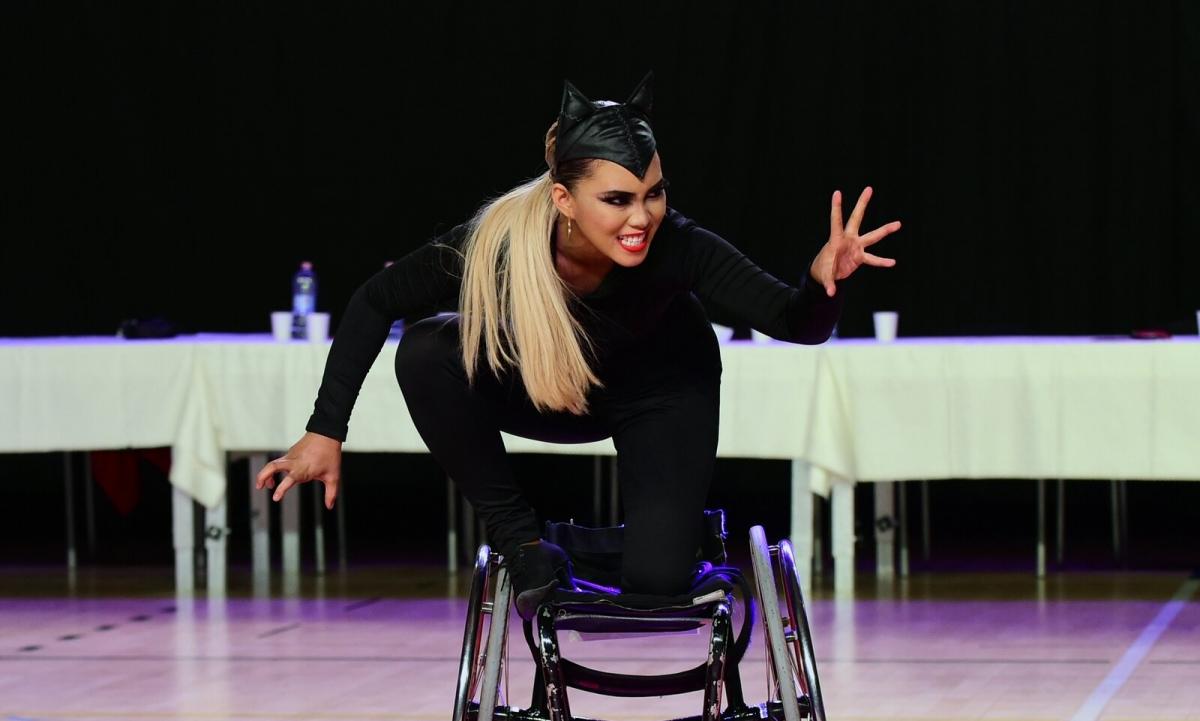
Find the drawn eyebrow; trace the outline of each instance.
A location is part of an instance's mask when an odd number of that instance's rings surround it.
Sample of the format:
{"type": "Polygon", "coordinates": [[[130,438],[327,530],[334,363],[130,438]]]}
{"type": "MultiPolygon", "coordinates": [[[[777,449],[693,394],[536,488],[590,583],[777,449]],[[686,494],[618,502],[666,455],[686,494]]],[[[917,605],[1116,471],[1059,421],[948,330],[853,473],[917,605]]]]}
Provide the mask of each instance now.
{"type": "MultiPolygon", "coordinates": [[[[614,190],[609,191],[605,191],[602,195],[608,197],[631,197],[636,194],[630,191],[614,190]]],[[[654,192],[658,190],[664,190],[670,185],[664,176],[660,181],[650,188],[647,192],[654,192]]]]}

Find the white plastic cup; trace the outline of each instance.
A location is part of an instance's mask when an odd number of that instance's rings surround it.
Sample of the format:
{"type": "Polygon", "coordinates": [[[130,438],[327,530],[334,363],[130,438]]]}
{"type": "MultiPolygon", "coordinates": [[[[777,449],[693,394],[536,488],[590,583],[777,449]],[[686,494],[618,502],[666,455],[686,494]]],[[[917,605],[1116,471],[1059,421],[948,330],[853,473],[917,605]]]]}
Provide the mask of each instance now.
{"type": "Polygon", "coordinates": [[[873,312],[874,330],[876,340],[881,343],[889,343],[895,340],[897,336],[898,320],[898,313],[889,311],[873,312]]]}
{"type": "Polygon", "coordinates": [[[276,341],[283,342],[291,341],[292,334],[293,314],[288,311],[279,311],[270,313],[271,321],[272,335],[276,341]]]}
{"type": "Polygon", "coordinates": [[[307,315],[306,324],[307,339],[311,342],[320,343],[328,340],[329,332],[330,314],[325,312],[312,312],[307,315]]]}

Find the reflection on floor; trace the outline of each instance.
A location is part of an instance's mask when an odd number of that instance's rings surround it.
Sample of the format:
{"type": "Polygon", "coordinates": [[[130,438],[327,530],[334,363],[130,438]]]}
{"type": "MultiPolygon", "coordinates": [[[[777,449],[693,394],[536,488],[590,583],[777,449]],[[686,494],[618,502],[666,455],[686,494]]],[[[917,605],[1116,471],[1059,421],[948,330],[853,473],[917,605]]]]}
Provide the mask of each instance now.
{"type": "MultiPolygon", "coordinates": [[[[463,573],[454,578],[434,568],[376,567],[318,578],[306,575],[296,587],[254,596],[249,577],[233,575],[228,600],[179,599],[170,594],[171,569],[83,570],[71,580],[62,570],[0,569],[0,719],[448,719],[464,616],[463,573]]],[[[869,576],[859,576],[856,598],[838,599],[819,584],[809,612],[830,719],[1200,719],[1200,611],[1195,582],[1177,574],[1105,574],[1055,575],[1041,582],[1019,574],[919,575],[881,587],[869,576]]],[[[630,673],[662,673],[696,664],[703,655],[705,635],[677,636],[599,641],[564,638],[564,655],[603,668],[630,673]]],[[[612,699],[571,691],[572,710],[583,716],[608,719],[663,719],[699,713],[699,694],[659,699],[612,699]]],[[[533,668],[518,632],[513,634],[511,688],[515,704],[527,703],[533,668]]],[[[742,669],[748,701],[761,701],[766,693],[761,639],[757,638],[742,669]]]]}

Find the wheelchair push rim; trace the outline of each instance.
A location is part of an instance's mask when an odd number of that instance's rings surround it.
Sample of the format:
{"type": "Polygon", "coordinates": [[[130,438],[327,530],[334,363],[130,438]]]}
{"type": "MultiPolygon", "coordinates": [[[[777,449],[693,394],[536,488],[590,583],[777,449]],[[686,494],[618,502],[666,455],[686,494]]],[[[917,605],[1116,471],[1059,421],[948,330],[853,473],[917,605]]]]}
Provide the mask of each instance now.
{"type": "Polygon", "coordinates": [[[511,609],[511,586],[507,570],[501,565],[495,575],[495,591],[492,602],[491,616],[482,672],[477,721],[491,721],[498,701],[501,677],[507,669],[507,649],[509,613],[511,609]]]}
{"type": "MultiPolygon", "coordinates": [[[[802,714],[797,681],[802,685],[807,681],[801,659],[793,655],[790,635],[784,626],[784,615],[775,581],[776,573],[772,559],[778,557],[778,547],[771,547],[767,542],[764,529],[760,526],[753,526],[750,531],[750,549],[759,604],[767,639],[766,650],[769,704],[777,704],[782,710],[785,721],[799,721],[808,714],[802,714]]],[[[806,711],[812,712],[811,699],[805,695],[806,711]]]]}
{"type": "Polygon", "coordinates": [[[500,567],[498,555],[492,553],[488,545],[481,545],[477,551],[468,599],[467,622],[464,631],[452,721],[481,721],[492,717],[498,696],[499,680],[506,663],[508,614],[511,591],[506,570],[500,567]],[[484,621],[487,616],[491,617],[485,640],[484,621]],[[473,703],[478,690],[481,703],[473,703]]]}
{"type": "Polygon", "coordinates": [[[778,546],[779,572],[788,614],[788,635],[794,656],[802,673],[800,677],[805,695],[809,697],[810,711],[813,721],[826,721],[812,637],[807,618],[807,611],[799,571],[790,541],[783,539],[778,546]]]}

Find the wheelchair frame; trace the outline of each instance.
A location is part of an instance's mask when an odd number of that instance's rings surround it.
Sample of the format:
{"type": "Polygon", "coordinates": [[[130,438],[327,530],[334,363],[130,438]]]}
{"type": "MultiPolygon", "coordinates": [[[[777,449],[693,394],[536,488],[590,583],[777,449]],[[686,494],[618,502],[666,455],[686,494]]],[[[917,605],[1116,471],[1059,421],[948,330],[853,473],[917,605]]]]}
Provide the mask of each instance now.
{"type": "Polygon", "coordinates": [[[502,676],[507,690],[509,615],[512,604],[512,590],[501,557],[485,545],[479,546],[474,567],[452,721],[585,721],[571,714],[567,692],[568,686],[608,696],[643,697],[703,691],[704,699],[701,714],[677,721],[748,721],[752,719],[826,721],[799,573],[788,540],[769,546],[761,525],[749,531],[756,598],[750,598],[743,583],[745,616],[736,639],[732,623],[733,593],[683,611],[655,611],[612,615],[575,612],[552,600],[540,605],[532,621],[523,621],[524,635],[537,667],[529,708],[498,705],[502,676]],[[670,674],[646,676],[605,672],[577,664],[561,656],[557,635],[559,626],[579,620],[619,623],[623,630],[635,631],[639,628],[695,628],[704,623],[711,624],[707,660],[694,668],[670,674]],[[758,600],[767,640],[767,677],[770,699],[754,707],[744,702],[738,665],[749,643],[758,600]],[[725,710],[721,712],[722,690],[728,698],[725,710]]]}

